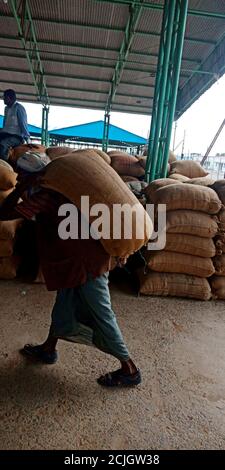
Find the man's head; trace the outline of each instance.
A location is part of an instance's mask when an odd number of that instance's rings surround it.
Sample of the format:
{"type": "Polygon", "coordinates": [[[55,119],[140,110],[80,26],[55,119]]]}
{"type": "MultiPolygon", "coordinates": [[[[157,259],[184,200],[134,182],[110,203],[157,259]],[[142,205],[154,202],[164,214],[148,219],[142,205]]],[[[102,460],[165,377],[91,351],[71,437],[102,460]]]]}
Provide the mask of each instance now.
{"type": "Polygon", "coordinates": [[[16,99],[16,94],[14,90],[10,89],[6,90],[5,91],[3,97],[4,100],[4,104],[10,107],[15,103],[16,99]]]}

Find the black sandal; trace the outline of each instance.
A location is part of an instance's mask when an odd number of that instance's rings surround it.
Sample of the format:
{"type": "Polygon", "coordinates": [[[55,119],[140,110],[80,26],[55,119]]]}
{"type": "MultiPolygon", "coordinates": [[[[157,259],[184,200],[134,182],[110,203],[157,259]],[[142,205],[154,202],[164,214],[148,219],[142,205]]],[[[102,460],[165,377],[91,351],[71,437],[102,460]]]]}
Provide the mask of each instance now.
{"type": "Polygon", "coordinates": [[[135,386],[141,383],[141,374],[139,369],[137,369],[137,372],[133,374],[126,374],[121,370],[123,369],[118,369],[118,370],[106,374],[102,376],[97,379],[98,384],[99,384],[106,387],[124,387],[135,386]]]}

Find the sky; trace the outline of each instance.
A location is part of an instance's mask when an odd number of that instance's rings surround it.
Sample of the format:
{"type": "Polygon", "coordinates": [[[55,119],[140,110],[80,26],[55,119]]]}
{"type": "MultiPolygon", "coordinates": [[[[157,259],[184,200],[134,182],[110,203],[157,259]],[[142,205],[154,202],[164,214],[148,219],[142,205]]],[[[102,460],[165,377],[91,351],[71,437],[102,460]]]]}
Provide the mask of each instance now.
{"type": "MultiPolygon", "coordinates": [[[[185,154],[194,153],[205,153],[220,125],[225,117],[225,74],[191,106],[181,117],[177,122],[176,133],[174,125],[171,141],[171,149],[175,148],[175,153],[180,154],[182,151],[182,146],[185,154]],[[175,143],[174,140],[174,131],[175,133],[175,143]]],[[[54,129],[71,126],[88,122],[104,119],[104,112],[100,111],[75,108],[71,108],[51,106],[49,114],[49,129],[54,129]]],[[[147,138],[150,127],[150,117],[141,115],[112,112],[111,114],[110,123],[123,128],[138,135],[147,138]]],[[[24,103],[20,101],[26,108],[29,123],[41,127],[42,111],[42,106],[37,104],[24,103]]],[[[219,137],[210,154],[225,153],[225,126],[219,137]]],[[[0,114],[4,114],[4,103],[0,99],[0,114]]]]}

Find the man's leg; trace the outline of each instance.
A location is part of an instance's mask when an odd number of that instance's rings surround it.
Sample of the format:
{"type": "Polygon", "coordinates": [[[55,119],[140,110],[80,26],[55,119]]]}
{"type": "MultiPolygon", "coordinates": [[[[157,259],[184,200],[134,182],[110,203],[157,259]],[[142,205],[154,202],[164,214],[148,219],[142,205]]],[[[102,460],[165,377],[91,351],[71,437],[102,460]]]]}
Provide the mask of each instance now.
{"type": "Polygon", "coordinates": [[[8,154],[10,147],[15,147],[21,144],[22,140],[22,138],[8,134],[2,134],[4,135],[0,135],[0,159],[2,159],[6,161],[8,161],[8,154]]]}
{"type": "Polygon", "coordinates": [[[121,332],[117,322],[116,317],[112,309],[110,295],[108,285],[108,273],[107,273],[95,279],[90,278],[84,285],[80,286],[79,290],[82,301],[87,308],[93,319],[94,343],[99,349],[116,357],[121,362],[121,367],[118,371],[112,372],[103,376],[98,379],[98,383],[105,386],[128,385],[136,385],[141,382],[140,372],[130,357],[129,352],[126,346],[121,332]]]}

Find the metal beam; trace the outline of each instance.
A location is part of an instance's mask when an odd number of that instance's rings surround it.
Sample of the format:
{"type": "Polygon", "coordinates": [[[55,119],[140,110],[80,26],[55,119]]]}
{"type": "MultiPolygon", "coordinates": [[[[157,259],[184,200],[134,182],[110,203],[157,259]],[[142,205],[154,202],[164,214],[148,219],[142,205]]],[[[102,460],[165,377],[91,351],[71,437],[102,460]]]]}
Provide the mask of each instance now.
{"type": "Polygon", "coordinates": [[[38,98],[40,101],[46,104],[49,104],[49,99],[44,75],[44,71],[40,57],[35,31],[29,7],[28,0],[23,0],[20,2],[17,0],[10,0],[10,2],[14,17],[16,21],[20,39],[24,48],[27,60],[32,77],[36,90],[38,98]],[[27,43],[32,50],[31,52],[26,51],[27,43]],[[19,11],[21,5],[21,13],[19,11]]]}
{"type": "Polygon", "coordinates": [[[141,11],[141,6],[135,7],[131,3],[129,10],[130,12],[124,34],[124,38],[120,48],[120,50],[112,79],[107,101],[106,104],[106,115],[109,115],[112,104],[119,84],[121,80],[122,75],[125,63],[129,53],[135,33],[138,22],[140,17],[141,11]]]}
{"type": "MultiPolygon", "coordinates": [[[[107,32],[124,33],[124,29],[119,27],[113,27],[106,25],[103,26],[101,25],[88,24],[78,23],[74,21],[62,21],[57,19],[51,20],[53,19],[48,19],[36,17],[33,17],[33,21],[40,21],[41,23],[54,24],[61,24],[67,26],[80,27],[83,29],[88,29],[88,30],[92,29],[105,31],[107,32]]],[[[194,38],[186,35],[185,40],[195,43],[212,44],[212,45],[217,43],[215,41],[207,40],[200,38],[194,38]]],[[[160,37],[160,33],[153,31],[136,30],[136,34],[143,36],[151,36],[160,37]]],[[[1,17],[7,17],[12,18],[10,14],[1,13],[1,17]]],[[[139,1],[136,8],[140,8],[141,3],[139,1]]],[[[130,5],[134,1],[130,0],[130,5]]],[[[49,43],[51,44],[51,40],[49,43]]],[[[14,0],[9,0],[12,1],[14,0]]]]}
{"type": "MultiPolygon", "coordinates": [[[[211,11],[213,12],[203,10],[189,9],[188,10],[188,15],[200,16],[203,17],[210,18],[225,19],[225,14],[211,11]]],[[[143,2],[143,8],[148,9],[160,10],[161,12],[163,9],[163,5],[156,4],[149,2],[143,2]]],[[[109,3],[121,5],[129,5],[131,2],[131,0],[96,0],[99,2],[109,3]]],[[[134,4],[138,6],[139,4],[140,6],[140,0],[134,0],[134,4]]]]}

